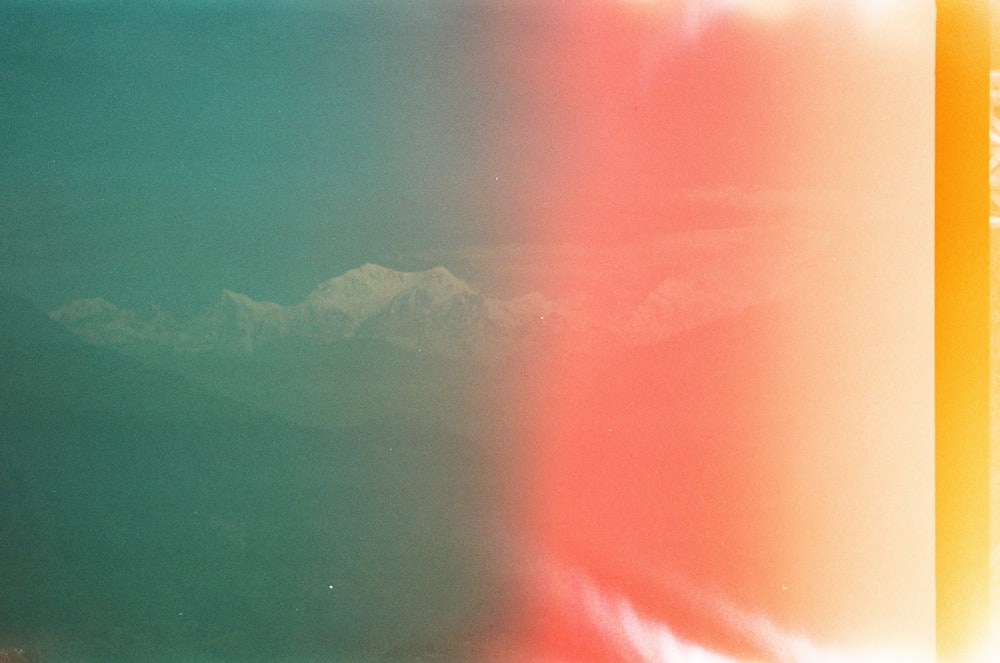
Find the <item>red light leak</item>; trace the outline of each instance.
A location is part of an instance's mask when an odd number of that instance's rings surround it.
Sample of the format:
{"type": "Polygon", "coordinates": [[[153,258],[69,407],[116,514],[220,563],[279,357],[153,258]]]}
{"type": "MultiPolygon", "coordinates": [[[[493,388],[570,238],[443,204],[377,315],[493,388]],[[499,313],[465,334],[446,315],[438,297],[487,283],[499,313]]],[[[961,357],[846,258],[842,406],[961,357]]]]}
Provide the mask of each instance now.
{"type": "MultiPolygon", "coordinates": [[[[767,490],[758,473],[774,464],[770,450],[759,444],[771,424],[754,414],[748,392],[767,389],[773,326],[769,319],[738,318],[646,348],[595,352],[588,338],[568,334],[551,352],[538,395],[538,438],[531,463],[537,499],[527,517],[532,539],[558,569],[579,569],[603,591],[628,597],[634,608],[666,624],[682,639],[741,655],[761,655],[762,645],[733,630],[723,617],[686,595],[677,580],[754,598],[757,607],[781,598],[773,548],[782,544],[770,524],[779,496],[767,490]]],[[[706,76],[694,61],[685,80],[658,80],[655,70],[663,18],[624,5],[569,2],[554,19],[558,25],[529,73],[542,108],[549,113],[547,142],[552,166],[526,194],[526,217],[539,220],[542,239],[595,247],[643,239],[666,230],[664,218],[677,218],[676,187],[713,185],[730,170],[718,161],[738,149],[764,159],[768,150],[760,136],[744,135],[739,145],[721,145],[731,131],[712,138],[714,126],[733,120],[715,86],[734,84],[718,74],[706,76]],[[702,109],[700,118],[685,117],[685,106],[702,109]],[[678,133],[678,124],[694,133],[678,133]]],[[[619,660],[625,655],[580,603],[567,598],[565,583],[542,570],[529,590],[533,607],[527,638],[537,660],[619,660]]],[[[623,294],[664,267],[656,264],[633,265],[631,271],[609,272],[601,266],[567,259],[553,264],[547,278],[557,300],[584,297],[588,317],[616,315],[623,294]]]]}
{"type": "MultiPolygon", "coordinates": [[[[524,516],[526,529],[541,562],[524,589],[530,610],[523,626],[524,647],[534,660],[625,660],[630,657],[578,602],[567,598],[565,573],[579,573],[606,595],[626,597],[632,609],[667,628],[680,639],[732,657],[774,657],[773,644],[737,625],[725,606],[741,606],[793,629],[811,627],[810,634],[841,636],[840,625],[816,629],[849,602],[812,565],[830,560],[835,526],[812,534],[802,525],[824,517],[824,500],[811,497],[810,480],[829,481],[827,474],[796,474],[802,464],[814,461],[793,446],[812,433],[796,408],[813,406],[806,394],[825,398],[821,378],[797,378],[796,361],[825,375],[836,373],[838,347],[814,353],[808,342],[788,348],[786,328],[801,326],[800,341],[832,321],[850,326],[850,313],[813,310],[811,322],[797,319],[809,295],[793,303],[772,301],[743,309],[648,345],[599,346],[593,337],[566,329],[541,362],[528,459],[532,501],[524,516]]],[[[734,215],[724,204],[706,205],[696,220],[676,192],[805,186],[847,173],[843,158],[826,162],[803,153],[834,144],[842,135],[819,122],[840,112],[820,103],[813,109],[803,102],[803,70],[822,71],[823,52],[793,30],[776,48],[766,44],[775,38],[721,20],[699,44],[678,45],[682,16],[628,3],[572,2],[549,8],[544,36],[520,40],[514,55],[539,117],[517,129],[539,144],[538,175],[519,194],[519,215],[535,225],[526,234],[548,245],[641,247],[655,237],[693,227],[724,228],[762,221],[734,215]],[[793,53],[803,62],[794,66],[786,59],[793,53]]],[[[640,250],[604,265],[587,261],[601,251],[558,254],[547,267],[547,294],[556,300],[572,300],[591,319],[615,317],[669,269],[640,250]]],[[[852,511],[831,506],[831,521],[843,526],[852,511]]],[[[839,279],[835,263],[826,263],[817,278],[839,279]]],[[[839,463],[850,472],[853,455],[839,463]]],[[[768,255],[750,256],[766,266],[768,255]]],[[[726,298],[725,289],[705,295],[726,298]]]]}

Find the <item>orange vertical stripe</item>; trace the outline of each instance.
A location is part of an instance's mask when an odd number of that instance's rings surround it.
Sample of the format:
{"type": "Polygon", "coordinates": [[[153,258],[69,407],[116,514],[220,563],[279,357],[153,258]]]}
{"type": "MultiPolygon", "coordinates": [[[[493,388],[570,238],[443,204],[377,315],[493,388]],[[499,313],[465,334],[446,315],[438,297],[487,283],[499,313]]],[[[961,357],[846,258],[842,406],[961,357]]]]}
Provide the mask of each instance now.
{"type": "Polygon", "coordinates": [[[988,136],[989,6],[987,0],[952,0],[938,2],[937,49],[935,204],[936,225],[935,236],[936,503],[937,650],[941,661],[969,660],[985,640],[988,616],[989,556],[988,472],[989,370],[988,136]]]}

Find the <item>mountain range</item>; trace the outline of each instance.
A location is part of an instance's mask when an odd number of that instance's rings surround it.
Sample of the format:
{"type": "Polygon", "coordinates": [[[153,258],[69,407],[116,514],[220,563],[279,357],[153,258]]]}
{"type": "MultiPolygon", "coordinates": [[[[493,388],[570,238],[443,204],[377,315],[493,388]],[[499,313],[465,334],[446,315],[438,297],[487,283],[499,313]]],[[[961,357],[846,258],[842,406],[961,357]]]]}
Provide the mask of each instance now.
{"type": "Polygon", "coordinates": [[[101,298],[77,299],[51,311],[49,316],[89,343],[126,349],[168,349],[190,353],[217,352],[246,355],[288,341],[327,345],[349,339],[377,339],[407,350],[465,357],[501,354],[542,339],[559,339],[560,345],[585,350],[609,346],[637,346],[659,342],[672,335],[783,297],[801,283],[802,265],[815,258],[815,245],[756,230],[675,239],[659,259],[637,256],[657,273],[639,285],[627,277],[636,267],[620,257],[616,264],[600,258],[580,261],[590,283],[579,289],[550,286],[555,296],[535,290],[509,299],[486,295],[442,266],[419,272],[400,271],[369,263],[325,281],[298,303],[286,306],[228,290],[220,291],[211,305],[199,315],[184,321],[153,305],[140,309],[122,309],[101,298]]]}
{"type": "Polygon", "coordinates": [[[149,346],[192,352],[216,351],[247,354],[285,339],[326,345],[351,338],[375,338],[411,350],[444,353],[465,352],[523,334],[524,329],[543,320],[554,306],[538,293],[504,301],[486,297],[442,267],[420,272],[402,272],[369,263],[321,283],[304,299],[291,307],[254,299],[242,294],[222,289],[208,309],[186,322],[155,306],[137,310],[122,309],[101,298],[75,300],[50,312],[49,316],[89,343],[123,348],[149,346]]]}

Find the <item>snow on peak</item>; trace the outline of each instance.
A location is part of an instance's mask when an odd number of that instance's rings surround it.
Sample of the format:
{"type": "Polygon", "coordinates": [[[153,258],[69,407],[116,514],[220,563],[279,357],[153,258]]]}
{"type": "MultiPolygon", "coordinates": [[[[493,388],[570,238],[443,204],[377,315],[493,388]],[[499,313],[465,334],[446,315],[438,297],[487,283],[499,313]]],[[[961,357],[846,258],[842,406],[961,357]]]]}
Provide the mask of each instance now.
{"type": "Polygon", "coordinates": [[[178,324],[170,314],[155,306],[148,306],[135,310],[121,309],[103,298],[77,299],[50,312],[49,317],[65,326],[74,334],[88,342],[100,345],[129,346],[144,342],[163,343],[170,344],[178,331],[178,324]]]}
{"type": "Polygon", "coordinates": [[[418,299],[426,304],[437,302],[459,295],[475,294],[470,286],[456,277],[444,267],[437,267],[421,272],[403,272],[370,263],[358,267],[318,285],[307,298],[295,307],[295,317],[311,328],[325,336],[320,330],[336,326],[336,335],[351,335],[366,321],[385,311],[399,299],[418,299]]]}
{"type": "Polygon", "coordinates": [[[401,292],[415,283],[420,278],[418,274],[397,271],[367,262],[359,268],[350,270],[319,285],[313,291],[297,308],[308,311],[313,315],[332,315],[345,318],[349,326],[355,327],[385,307],[401,292]]]}
{"type": "Polygon", "coordinates": [[[419,274],[417,286],[429,292],[433,292],[438,296],[450,296],[460,294],[475,294],[474,290],[466,283],[452,274],[447,268],[440,266],[428,270],[419,274]]]}
{"type": "Polygon", "coordinates": [[[244,294],[225,289],[221,289],[206,315],[212,315],[237,316],[247,318],[267,319],[282,314],[284,307],[269,301],[256,301],[244,294]]]}
{"type": "Polygon", "coordinates": [[[87,298],[74,300],[50,312],[49,316],[53,319],[64,324],[72,324],[85,319],[118,314],[120,310],[115,305],[102,298],[87,298]]]}

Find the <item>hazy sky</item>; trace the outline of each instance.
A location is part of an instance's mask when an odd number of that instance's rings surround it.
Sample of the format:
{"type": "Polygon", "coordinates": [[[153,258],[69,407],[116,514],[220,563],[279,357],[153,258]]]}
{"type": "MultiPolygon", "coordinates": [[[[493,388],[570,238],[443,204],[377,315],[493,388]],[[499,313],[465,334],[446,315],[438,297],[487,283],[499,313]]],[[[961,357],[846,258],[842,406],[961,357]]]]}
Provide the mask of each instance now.
{"type": "Polygon", "coordinates": [[[927,123],[932,109],[905,105],[915,90],[926,90],[928,48],[858,30],[849,17],[790,11],[787,16],[755,15],[755,3],[700,3],[701,12],[660,11],[677,3],[601,2],[368,2],[359,0],[186,2],[24,2],[0,5],[0,282],[48,307],[76,297],[103,296],[122,306],[156,303],[190,311],[221,286],[285,304],[300,299],[314,284],[366,261],[389,262],[401,254],[548,237],[570,238],[580,210],[609,216],[601,226],[633,230],[719,222],[670,207],[678,192],[838,186],[837,178],[860,171],[886,172],[885,165],[912,136],[912,123],[927,123]]]}
{"type": "Polygon", "coordinates": [[[97,295],[134,300],[184,299],[202,288],[228,287],[266,297],[297,297],[318,281],[405,244],[409,247],[474,239],[481,226],[468,223],[474,201],[466,192],[478,135],[475,91],[462,86],[465,40],[460,18],[438,10],[390,11],[375,3],[327,3],[322,11],[278,3],[128,3],[96,2],[4,4],[0,11],[0,215],[0,259],[7,282],[39,299],[97,295]]]}

